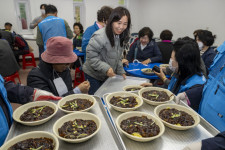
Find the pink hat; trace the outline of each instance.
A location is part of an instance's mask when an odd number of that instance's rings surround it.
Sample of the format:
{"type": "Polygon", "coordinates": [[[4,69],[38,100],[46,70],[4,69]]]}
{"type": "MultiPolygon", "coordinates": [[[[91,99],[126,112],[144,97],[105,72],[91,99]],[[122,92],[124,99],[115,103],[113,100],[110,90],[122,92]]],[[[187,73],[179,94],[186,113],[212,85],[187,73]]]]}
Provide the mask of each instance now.
{"type": "Polygon", "coordinates": [[[41,55],[41,57],[44,62],[51,63],[72,63],[76,61],[77,59],[77,55],[73,52],[73,48],[72,41],[67,38],[59,36],[55,37],[53,37],[49,39],[48,40],[46,46],[47,44],[47,48],[41,55]]]}

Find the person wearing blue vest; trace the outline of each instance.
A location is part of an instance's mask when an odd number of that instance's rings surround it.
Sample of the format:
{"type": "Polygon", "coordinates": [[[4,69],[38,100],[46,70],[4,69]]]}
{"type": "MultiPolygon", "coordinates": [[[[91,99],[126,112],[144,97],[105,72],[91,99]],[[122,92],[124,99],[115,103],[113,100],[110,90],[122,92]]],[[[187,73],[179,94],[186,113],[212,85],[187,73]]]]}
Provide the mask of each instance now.
{"type": "Polygon", "coordinates": [[[88,27],[85,31],[83,35],[82,42],[82,52],[86,53],[86,48],[88,44],[90,39],[95,31],[96,31],[102,28],[106,25],[108,19],[113,9],[112,8],[107,6],[103,6],[99,11],[98,9],[97,16],[97,20],[94,24],[94,25],[88,27]]]}
{"type": "Polygon", "coordinates": [[[0,74],[0,132],[1,130],[0,139],[0,148],[4,142],[7,135],[9,131],[11,124],[12,126],[13,118],[12,120],[13,109],[12,105],[17,104],[24,104],[32,101],[47,100],[59,100],[62,98],[60,97],[54,96],[52,93],[45,91],[37,89],[27,86],[22,86],[19,84],[15,84],[12,82],[4,82],[4,80],[0,74]]]}
{"type": "Polygon", "coordinates": [[[225,101],[224,99],[225,95],[225,59],[225,41],[222,45],[217,48],[218,53],[215,57],[211,66],[209,69],[209,73],[207,82],[203,85],[202,86],[193,88],[185,92],[179,94],[176,98],[176,104],[180,104],[182,100],[185,103],[190,103],[190,107],[197,111],[200,115],[215,127],[222,133],[217,134],[215,137],[203,140],[197,143],[189,144],[191,145],[186,146],[186,149],[194,149],[213,150],[224,150],[225,148],[225,119],[224,121],[225,109],[224,111],[225,101]]]}
{"type": "Polygon", "coordinates": [[[46,44],[48,39],[52,37],[61,36],[71,39],[73,38],[73,34],[68,24],[64,19],[57,17],[57,9],[55,6],[51,5],[47,5],[45,8],[46,16],[46,18],[41,21],[38,25],[37,30],[37,35],[36,42],[39,47],[44,47],[43,51],[40,51],[39,53],[39,57],[40,59],[40,55],[46,50],[46,44]]]}
{"type": "MultiPolygon", "coordinates": [[[[174,49],[172,52],[169,64],[169,68],[173,71],[173,74],[171,80],[167,79],[164,73],[160,67],[160,73],[154,72],[164,83],[164,87],[168,86],[167,88],[172,92],[177,95],[178,94],[194,87],[199,86],[205,83],[206,79],[202,73],[202,70],[200,66],[201,62],[200,58],[200,54],[197,43],[194,40],[190,39],[186,40],[182,39],[178,39],[174,44],[174,49]]],[[[147,86],[151,85],[151,83],[144,83],[143,86],[147,86]]]]}
{"type": "Polygon", "coordinates": [[[179,40],[175,42],[174,46],[174,50],[172,51],[171,58],[169,64],[171,70],[175,73],[172,78],[168,86],[168,89],[177,95],[177,94],[185,91],[196,86],[203,85],[206,81],[206,80],[204,76],[200,67],[200,52],[199,52],[197,43],[193,41],[189,40],[179,40]]]}

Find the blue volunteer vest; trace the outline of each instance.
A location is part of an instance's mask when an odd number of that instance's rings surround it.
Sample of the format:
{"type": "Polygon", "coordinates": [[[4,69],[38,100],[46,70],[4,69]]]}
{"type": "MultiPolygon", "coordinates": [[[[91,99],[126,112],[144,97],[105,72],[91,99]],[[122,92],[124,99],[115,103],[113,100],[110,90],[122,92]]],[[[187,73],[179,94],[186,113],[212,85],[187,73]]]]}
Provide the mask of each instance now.
{"type": "MultiPolygon", "coordinates": [[[[0,133],[1,131],[0,138],[0,147],[4,142],[6,137],[9,131],[8,123],[3,110],[0,106],[0,133]]],[[[0,74],[0,93],[2,98],[6,104],[8,108],[10,117],[10,121],[12,124],[12,117],[13,111],[11,105],[8,100],[7,97],[7,92],[5,88],[4,87],[4,80],[0,74]]]]}
{"type": "Polygon", "coordinates": [[[219,54],[216,55],[214,59],[213,63],[209,69],[209,78],[203,89],[202,98],[199,108],[199,114],[203,117],[220,131],[225,131],[225,41],[221,46],[217,48],[219,54]]]}
{"type": "Polygon", "coordinates": [[[65,24],[63,19],[62,19],[58,17],[53,16],[49,16],[47,17],[38,24],[39,29],[41,33],[44,44],[44,50],[46,50],[46,44],[48,39],[52,37],[60,36],[67,37],[65,24]]]}
{"type": "MultiPolygon", "coordinates": [[[[181,93],[182,92],[186,91],[192,87],[193,86],[199,84],[203,84],[207,81],[206,80],[204,76],[194,75],[192,76],[186,81],[185,85],[181,85],[179,90],[177,94],[181,93]]],[[[173,76],[168,86],[168,90],[170,90],[170,92],[173,88],[177,80],[177,78],[173,76]]]]}

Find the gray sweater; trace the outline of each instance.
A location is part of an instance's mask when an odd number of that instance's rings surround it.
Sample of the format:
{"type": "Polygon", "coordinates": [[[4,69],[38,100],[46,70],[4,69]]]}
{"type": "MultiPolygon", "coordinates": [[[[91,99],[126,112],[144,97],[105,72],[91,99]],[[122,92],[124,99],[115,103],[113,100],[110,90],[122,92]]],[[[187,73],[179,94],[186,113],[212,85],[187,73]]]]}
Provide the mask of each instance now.
{"type": "Polygon", "coordinates": [[[123,47],[120,46],[120,39],[117,37],[114,38],[115,42],[115,46],[113,47],[112,47],[108,38],[105,31],[105,27],[95,32],[90,40],[86,50],[86,61],[83,66],[83,71],[90,76],[98,80],[103,81],[107,79],[107,72],[111,67],[115,73],[120,75],[125,74],[122,63],[122,59],[123,47]]]}
{"type": "Polygon", "coordinates": [[[34,29],[36,26],[35,25],[39,20],[43,20],[44,18],[41,16],[36,17],[33,21],[32,19],[32,22],[30,24],[30,29],[34,29]]]}

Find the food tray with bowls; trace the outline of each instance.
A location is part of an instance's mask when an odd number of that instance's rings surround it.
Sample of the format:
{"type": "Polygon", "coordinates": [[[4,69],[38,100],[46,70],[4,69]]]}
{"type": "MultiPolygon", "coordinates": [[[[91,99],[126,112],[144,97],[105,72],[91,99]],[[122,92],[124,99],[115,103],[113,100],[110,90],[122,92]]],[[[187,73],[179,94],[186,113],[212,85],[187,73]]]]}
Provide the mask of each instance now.
{"type": "MultiPolygon", "coordinates": [[[[218,131],[200,116],[199,117],[200,119],[200,123],[196,126],[192,128],[185,130],[179,130],[168,128],[170,127],[165,126],[165,130],[163,134],[159,137],[153,140],[151,140],[146,142],[142,141],[143,142],[138,142],[133,140],[129,137],[120,131],[122,130],[118,128],[116,124],[118,124],[118,116],[120,119],[122,114],[123,115],[130,112],[127,112],[123,113],[116,110],[106,103],[106,98],[110,93],[107,94],[105,94],[102,98],[103,104],[105,101],[108,110],[108,114],[111,118],[112,123],[118,131],[126,147],[126,149],[131,150],[141,149],[144,150],[149,150],[149,148],[153,149],[162,150],[166,150],[171,149],[178,150],[182,149],[187,145],[194,142],[200,141],[207,138],[214,136],[219,133],[218,131]]],[[[139,112],[147,113],[148,114],[157,118],[158,118],[154,113],[154,109],[158,106],[152,105],[150,105],[144,102],[142,106],[137,109],[136,111],[131,111],[137,114],[136,116],[138,116],[139,112]]],[[[166,104],[174,104],[174,102],[172,101],[166,104]]],[[[189,107],[184,104],[182,104],[186,107],[189,107]]]]}
{"type": "MultiPolygon", "coordinates": [[[[58,137],[59,145],[59,150],[66,150],[81,149],[86,150],[91,149],[106,150],[104,149],[111,150],[121,150],[125,149],[125,147],[122,141],[120,136],[116,132],[114,127],[111,123],[103,105],[101,104],[101,100],[99,97],[95,96],[94,97],[96,100],[96,104],[87,112],[78,112],[81,113],[90,113],[95,115],[99,118],[101,122],[101,126],[99,131],[97,132],[98,133],[86,141],[81,143],[69,143],[62,140],[61,141],[58,137]]],[[[6,143],[11,139],[17,136],[28,132],[37,131],[46,131],[53,134],[53,126],[57,120],[58,120],[67,115],[72,115],[77,113],[72,113],[68,114],[60,110],[58,110],[56,114],[47,122],[37,126],[26,126],[15,121],[13,123],[11,127],[8,135],[6,139],[6,143]]],[[[55,103],[57,103],[56,100],[55,103]]]]}

